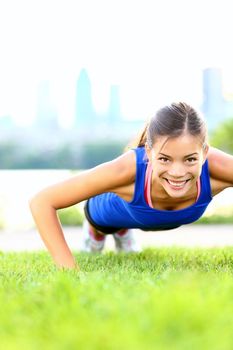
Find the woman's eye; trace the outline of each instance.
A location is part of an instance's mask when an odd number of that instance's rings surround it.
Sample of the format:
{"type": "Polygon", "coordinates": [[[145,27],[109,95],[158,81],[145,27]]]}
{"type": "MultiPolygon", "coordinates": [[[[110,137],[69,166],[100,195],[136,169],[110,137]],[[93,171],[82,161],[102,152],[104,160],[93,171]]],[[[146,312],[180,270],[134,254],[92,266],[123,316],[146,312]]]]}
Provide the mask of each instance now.
{"type": "Polygon", "coordinates": [[[161,160],[163,162],[168,162],[170,160],[164,157],[160,157],[159,160],[161,160]]]}
{"type": "Polygon", "coordinates": [[[190,162],[191,163],[197,161],[197,158],[194,158],[192,157],[187,159],[189,163],[190,162]]]}

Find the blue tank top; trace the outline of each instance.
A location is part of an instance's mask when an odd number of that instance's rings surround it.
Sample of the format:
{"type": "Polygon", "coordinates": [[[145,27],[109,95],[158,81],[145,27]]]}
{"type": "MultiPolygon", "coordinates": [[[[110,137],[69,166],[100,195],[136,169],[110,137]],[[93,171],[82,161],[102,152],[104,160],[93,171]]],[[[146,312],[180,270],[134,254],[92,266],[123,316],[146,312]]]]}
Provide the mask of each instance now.
{"type": "Polygon", "coordinates": [[[98,195],[89,199],[88,205],[89,213],[92,219],[97,225],[106,227],[127,228],[138,228],[147,231],[165,230],[175,228],[184,224],[188,224],[197,220],[201,217],[212,199],[209,172],[207,159],[203,165],[200,178],[201,188],[200,194],[196,202],[192,205],[183,209],[177,210],[161,210],[152,208],[147,204],[144,193],[145,177],[147,165],[147,161],[144,147],[139,147],[134,150],[136,154],[136,173],[134,195],[132,201],[128,202],[123,199],[114,193],[110,192],[98,195]]]}

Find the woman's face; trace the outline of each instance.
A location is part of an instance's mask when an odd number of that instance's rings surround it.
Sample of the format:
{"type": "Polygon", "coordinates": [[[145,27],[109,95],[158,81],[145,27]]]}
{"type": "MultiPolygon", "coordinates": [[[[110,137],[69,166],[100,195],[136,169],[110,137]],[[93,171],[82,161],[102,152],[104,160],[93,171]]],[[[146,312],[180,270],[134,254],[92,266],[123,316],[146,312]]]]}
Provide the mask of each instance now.
{"type": "Polygon", "coordinates": [[[148,158],[152,165],[153,171],[153,180],[158,190],[164,191],[171,197],[176,198],[184,196],[196,185],[197,180],[201,173],[202,167],[207,155],[208,147],[204,150],[198,138],[189,134],[184,134],[175,138],[168,138],[168,136],[160,136],[151,149],[146,144],[146,150],[148,158]]]}

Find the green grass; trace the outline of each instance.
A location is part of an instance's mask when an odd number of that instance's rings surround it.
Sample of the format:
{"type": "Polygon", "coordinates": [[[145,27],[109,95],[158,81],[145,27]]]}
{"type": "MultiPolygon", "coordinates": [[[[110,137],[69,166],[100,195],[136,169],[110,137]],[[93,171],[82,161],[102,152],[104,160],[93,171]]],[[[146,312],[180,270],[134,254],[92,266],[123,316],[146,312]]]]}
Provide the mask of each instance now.
{"type": "Polygon", "coordinates": [[[47,253],[8,253],[0,255],[0,348],[9,350],[14,349],[59,349],[97,349],[101,350],[116,349],[165,349],[180,350],[184,349],[223,350],[233,348],[233,248],[209,249],[159,248],[161,249],[148,249],[139,254],[115,254],[111,252],[101,255],[76,254],[82,270],[80,274],[75,271],[59,271],[53,265],[47,253]]]}
{"type": "Polygon", "coordinates": [[[206,213],[197,221],[193,224],[233,224],[233,206],[228,206],[217,207],[214,211],[207,213],[206,213]]]}

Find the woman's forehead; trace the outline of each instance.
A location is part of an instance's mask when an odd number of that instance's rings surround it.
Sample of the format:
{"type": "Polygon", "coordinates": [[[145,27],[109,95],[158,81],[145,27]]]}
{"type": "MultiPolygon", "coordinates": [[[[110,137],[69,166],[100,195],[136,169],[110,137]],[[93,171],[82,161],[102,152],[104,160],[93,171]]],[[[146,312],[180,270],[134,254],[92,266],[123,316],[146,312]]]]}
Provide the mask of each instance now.
{"type": "Polygon", "coordinates": [[[199,153],[202,149],[202,144],[199,138],[195,136],[193,136],[189,134],[185,134],[178,137],[173,137],[173,138],[166,136],[161,136],[155,143],[153,147],[154,151],[158,153],[165,153],[178,154],[176,153],[183,154],[191,154],[195,152],[199,153]]]}

